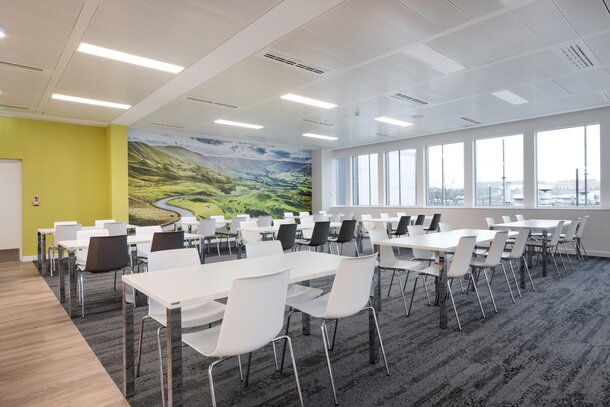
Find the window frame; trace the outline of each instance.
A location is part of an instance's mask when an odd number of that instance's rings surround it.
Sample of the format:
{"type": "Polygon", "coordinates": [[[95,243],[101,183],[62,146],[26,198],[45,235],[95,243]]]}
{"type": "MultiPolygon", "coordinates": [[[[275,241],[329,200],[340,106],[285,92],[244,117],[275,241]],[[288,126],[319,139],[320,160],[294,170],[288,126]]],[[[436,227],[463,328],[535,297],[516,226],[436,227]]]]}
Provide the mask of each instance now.
{"type": "Polygon", "coordinates": [[[384,182],[385,190],[384,199],[385,207],[416,207],[417,205],[418,184],[417,179],[417,148],[400,148],[402,149],[384,151],[383,155],[384,161],[384,182]],[[415,171],[414,172],[414,204],[407,204],[402,202],[402,173],[401,152],[404,151],[413,151],[414,167],[415,171]],[[399,202],[398,205],[394,205],[390,204],[390,188],[389,165],[388,157],[390,153],[398,153],[398,198],[399,202]]]}
{"type": "Polygon", "coordinates": [[[456,142],[451,142],[436,144],[432,144],[424,146],[425,166],[425,186],[424,207],[437,208],[441,207],[448,208],[469,208],[465,206],[465,196],[461,205],[447,205],[445,197],[445,176],[444,165],[445,157],[444,146],[449,145],[458,144],[462,144],[462,169],[463,173],[462,175],[464,184],[462,188],[465,195],[466,184],[465,172],[466,166],[466,162],[465,158],[466,152],[466,141],[454,141],[456,142]],[[437,147],[441,146],[441,198],[442,204],[438,205],[431,205],[429,200],[430,186],[430,170],[429,147],[437,147]]]}
{"type": "Polygon", "coordinates": [[[373,166],[371,164],[371,156],[376,156],[376,166],[378,167],[379,163],[379,153],[375,152],[365,154],[357,154],[351,156],[351,167],[352,175],[351,173],[352,196],[352,206],[379,206],[379,196],[378,198],[379,186],[378,177],[379,173],[378,168],[375,171],[376,177],[371,176],[373,166]],[[368,163],[369,167],[368,176],[368,199],[369,197],[368,204],[361,204],[358,197],[360,192],[359,188],[360,176],[359,171],[355,164],[359,158],[364,156],[368,157],[368,163]],[[373,181],[377,187],[375,189],[377,193],[375,196],[373,193],[373,181]]]}

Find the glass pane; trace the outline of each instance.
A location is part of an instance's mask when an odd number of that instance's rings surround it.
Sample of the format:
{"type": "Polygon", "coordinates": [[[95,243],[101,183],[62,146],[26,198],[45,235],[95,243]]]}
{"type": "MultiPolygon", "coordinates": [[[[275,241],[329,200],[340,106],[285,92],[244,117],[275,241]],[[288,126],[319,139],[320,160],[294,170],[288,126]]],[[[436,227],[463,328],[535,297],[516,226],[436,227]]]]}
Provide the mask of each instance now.
{"type": "Polygon", "coordinates": [[[400,170],[399,151],[394,151],[390,152],[386,152],[386,205],[396,206],[400,205],[400,170]]]}
{"type": "Polygon", "coordinates": [[[362,155],[352,157],[352,165],[353,205],[378,205],[378,176],[377,154],[372,154],[370,155],[362,155]]]}
{"type": "Polygon", "coordinates": [[[464,203],[464,148],[463,143],[456,143],[452,144],[443,145],[443,159],[444,195],[444,201],[443,205],[450,206],[462,206],[464,203]]]}
{"type": "Polygon", "coordinates": [[[345,157],[339,157],[335,159],[336,171],[336,196],[335,205],[346,205],[345,194],[345,157]]]}
{"type": "Polygon", "coordinates": [[[581,200],[581,205],[592,206],[600,206],[600,189],[601,173],[600,158],[601,154],[600,145],[600,124],[590,125],[586,127],[586,166],[583,172],[583,181],[580,188],[581,200]]]}
{"type": "Polygon", "coordinates": [[[401,175],[400,182],[400,205],[405,206],[416,206],[416,149],[411,149],[409,150],[400,150],[400,171],[401,175]]]}
{"type": "Polygon", "coordinates": [[[427,205],[443,205],[442,185],[443,187],[442,178],[442,146],[430,146],[426,148],[427,156],[427,205]]]}
{"type": "Polygon", "coordinates": [[[370,180],[369,205],[378,205],[378,154],[372,154],[368,157],[370,157],[370,180]]]}

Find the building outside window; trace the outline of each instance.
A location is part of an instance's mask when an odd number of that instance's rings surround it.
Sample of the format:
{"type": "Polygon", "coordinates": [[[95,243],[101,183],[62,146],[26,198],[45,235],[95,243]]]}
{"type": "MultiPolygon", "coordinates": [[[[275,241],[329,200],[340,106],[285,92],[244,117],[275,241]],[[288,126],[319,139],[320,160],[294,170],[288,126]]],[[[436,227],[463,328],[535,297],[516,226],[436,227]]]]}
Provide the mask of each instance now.
{"type": "Polygon", "coordinates": [[[510,136],[475,140],[475,172],[476,176],[475,189],[475,206],[523,206],[523,134],[510,136]]]}
{"type": "Polygon", "coordinates": [[[464,149],[463,142],[426,147],[427,177],[426,201],[429,206],[464,206],[464,149]]]}
{"type": "Polygon", "coordinates": [[[335,159],[336,187],[335,204],[340,206],[342,205],[346,205],[345,192],[345,157],[339,157],[335,159]]]}
{"type": "Polygon", "coordinates": [[[358,206],[363,206],[378,205],[378,154],[371,154],[355,156],[352,157],[352,179],[353,205],[358,206]]]}
{"type": "Polygon", "coordinates": [[[390,151],[385,153],[385,171],[386,193],[386,205],[391,206],[416,206],[416,149],[407,149],[409,150],[390,151]]]}
{"type": "Polygon", "coordinates": [[[542,207],[555,207],[600,206],[600,183],[601,179],[600,162],[600,124],[582,126],[538,132],[536,136],[537,166],[537,206],[542,207]]]}

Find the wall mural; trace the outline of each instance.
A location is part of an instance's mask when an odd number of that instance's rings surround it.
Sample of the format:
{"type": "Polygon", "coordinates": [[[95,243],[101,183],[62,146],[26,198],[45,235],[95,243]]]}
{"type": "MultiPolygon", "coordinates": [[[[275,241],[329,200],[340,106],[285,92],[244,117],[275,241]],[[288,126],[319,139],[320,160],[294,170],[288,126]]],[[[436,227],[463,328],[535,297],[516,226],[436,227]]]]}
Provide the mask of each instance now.
{"type": "Polygon", "coordinates": [[[170,223],[182,216],[192,216],[205,217],[222,214],[228,218],[241,213],[249,213],[252,217],[267,214],[282,218],[285,211],[311,211],[311,152],[307,150],[259,145],[188,136],[173,136],[134,130],[130,130],[128,146],[129,196],[129,222],[138,225],[149,225],[170,223]]]}

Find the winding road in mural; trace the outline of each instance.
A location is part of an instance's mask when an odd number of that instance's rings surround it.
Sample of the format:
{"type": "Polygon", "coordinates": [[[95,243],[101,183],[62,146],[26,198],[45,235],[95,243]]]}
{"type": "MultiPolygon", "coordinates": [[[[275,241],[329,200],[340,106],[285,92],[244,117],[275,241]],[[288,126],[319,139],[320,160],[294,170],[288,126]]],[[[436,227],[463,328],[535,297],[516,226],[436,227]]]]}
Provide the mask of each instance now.
{"type": "Polygon", "coordinates": [[[192,212],[186,209],[168,204],[167,202],[174,199],[181,198],[187,198],[191,196],[185,195],[181,195],[179,196],[174,196],[167,198],[162,199],[154,203],[154,206],[160,209],[172,211],[176,213],[181,217],[190,216],[196,216],[192,212]]]}

